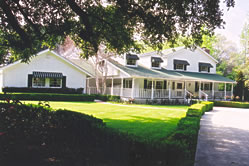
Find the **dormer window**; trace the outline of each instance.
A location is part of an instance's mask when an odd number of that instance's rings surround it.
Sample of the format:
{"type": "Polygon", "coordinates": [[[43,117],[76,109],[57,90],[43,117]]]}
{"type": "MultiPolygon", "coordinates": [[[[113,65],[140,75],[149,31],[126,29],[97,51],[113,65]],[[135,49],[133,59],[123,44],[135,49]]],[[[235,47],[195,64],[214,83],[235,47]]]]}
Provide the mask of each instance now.
{"type": "Polygon", "coordinates": [[[187,66],[190,65],[187,61],[183,60],[176,60],[175,58],[174,63],[174,70],[179,70],[186,71],[187,70],[187,66]]]}
{"type": "Polygon", "coordinates": [[[161,68],[161,63],[164,61],[159,57],[151,57],[151,67],[154,68],[161,68]]]}
{"type": "Polygon", "coordinates": [[[127,54],[126,57],[126,64],[127,66],[131,66],[136,67],[137,65],[137,60],[139,60],[139,57],[137,55],[133,54],[127,54]]]}
{"type": "Polygon", "coordinates": [[[213,67],[210,63],[199,63],[199,72],[205,72],[209,73],[210,72],[210,68],[214,68],[213,67]]]}

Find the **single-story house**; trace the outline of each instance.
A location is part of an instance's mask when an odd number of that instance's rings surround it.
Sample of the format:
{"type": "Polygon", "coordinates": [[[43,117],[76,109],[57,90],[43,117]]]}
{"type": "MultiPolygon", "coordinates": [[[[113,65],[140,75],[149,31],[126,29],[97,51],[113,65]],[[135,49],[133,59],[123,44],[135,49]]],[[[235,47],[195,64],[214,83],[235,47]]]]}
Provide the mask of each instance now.
{"type": "MultiPolygon", "coordinates": [[[[216,73],[216,67],[217,61],[210,55],[208,51],[198,47],[194,51],[181,47],[164,50],[160,52],[155,51],[138,55],[134,54],[127,54],[122,57],[117,56],[117,57],[106,60],[104,65],[107,65],[107,87],[105,93],[108,94],[121,96],[121,98],[129,98],[137,100],[160,99],[186,99],[191,97],[193,98],[212,99],[223,99],[230,98],[233,94],[233,86],[236,82],[230,79],[217,74],[216,73]]],[[[101,89],[97,91],[94,78],[88,78],[87,93],[92,94],[101,92],[101,89]]]]}
{"type": "Polygon", "coordinates": [[[93,74],[91,73],[85,68],[76,64],[64,57],[60,55],[53,51],[48,49],[38,53],[37,55],[31,58],[29,63],[22,63],[21,61],[17,61],[13,63],[0,68],[0,89],[7,87],[20,88],[52,88],[56,89],[63,88],[72,88],[76,89],[78,88],[82,88],[84,94],[86,91],[86,81],[87,77],[93,77],[93,74]]]}

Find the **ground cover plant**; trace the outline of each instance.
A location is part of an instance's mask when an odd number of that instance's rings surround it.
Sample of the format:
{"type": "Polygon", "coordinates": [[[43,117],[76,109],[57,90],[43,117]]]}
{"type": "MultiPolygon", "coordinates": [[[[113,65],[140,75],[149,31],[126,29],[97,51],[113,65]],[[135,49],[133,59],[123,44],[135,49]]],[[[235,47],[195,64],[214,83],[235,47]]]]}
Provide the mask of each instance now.
{"type": "Polygon", "coordinates": [[[245,102],[231,101],[214,101],[214,105],[217,106],[227,107],[242,108],[249,108],[249,102],[245,102]]]}

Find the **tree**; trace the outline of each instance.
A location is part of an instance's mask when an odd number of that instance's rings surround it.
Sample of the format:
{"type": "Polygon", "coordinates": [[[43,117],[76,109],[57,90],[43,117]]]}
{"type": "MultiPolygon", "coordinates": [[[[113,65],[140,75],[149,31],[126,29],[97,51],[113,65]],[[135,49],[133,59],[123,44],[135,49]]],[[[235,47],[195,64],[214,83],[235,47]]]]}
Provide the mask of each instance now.
{"type": "MultiPolygon", "coordinates": [[[[84,57],[94,56],[98,51],[100,44],[104,44],[106,48],[112,52],[121,53],[125,52],[132,48],[138,51],[141,49],[136,42],[136,36],[145,43],[155,48],[162,49],[162,44],[166,41],[172,46],[180,35],[185,37],[184,45],[189,46],[192,44],[200,44],[202,40],[202,34],[209,34],[217,27],[222,27],[224,23],[223,19],[221,18],[223,14],[221,9],[219,0],[207,0],[203,1],[199,0],[155,0],[151,1],[145,0],[109,0],[107,1],[101,0],[6,0],[0,0],[0,49],[24,61],[28,60],[30,56],[36,53],[45,46],[50,48],[54,48],[59,44],[64,42],[66,36],[70,36],[82,51],[84,57]]],[[[228,8],[234,6],[234,0],[224,0],[228,8]]]]}
{"type": "Polygon", "coordinates": [[[237,73],[236,80],[237,83],[234,89],[234,92],[235,96],[239,96],[240,100],[244,100],[245,83],[245,80],[244,75],[242,71],[240,71],[237,73]]]}

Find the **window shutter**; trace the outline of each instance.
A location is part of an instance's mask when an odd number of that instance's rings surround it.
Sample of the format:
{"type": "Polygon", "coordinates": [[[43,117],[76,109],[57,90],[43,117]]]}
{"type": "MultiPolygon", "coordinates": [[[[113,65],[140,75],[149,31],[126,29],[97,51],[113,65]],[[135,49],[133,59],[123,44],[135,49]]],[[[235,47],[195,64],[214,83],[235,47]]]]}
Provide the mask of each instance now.
{"type": "Polygon", "coordinates": [[[175,82],[173,82],[172,84],[172,88],[174,91],[175,87],[175,82]]]}
{"type": "Polygon", "coordinates": [[[187,69],[187,65],[184,65],[184,71],[188,70],[187,69]]]}
{"type": "Polygon", "coordinates": [[[144,79],[144,89],[147,89],[147,79],[144,79]]]}
{"type": "Polygon", "coordinates": [[[176,64],[174,64],[174,70],[176,70],[176,64]]]}
{"type": "Polygon", "coordinates": [[[163,89],[167,89],[167,82],[168,81],[164,80],[164,84],[163,89]]]}
{"type": "Polygon", "coordinates": [[[213,87],[213,83],[211,81],[210,85],[210,89],[211,91],[213,87]]]}
{"type": "Polygon", "coordinates": [[[123,79],[123,88],[125,88],[125,79],[123,79]]]}
{"type": "Polygon", "coordinates": [[[33,75],[32,74],[28,74],[28,87],[32,87],[32,81],[33,75]]]}
{"type": "Polygon", "coordinates": [[[208,74],[210,71],[210,67],[208,67],[208,74]]]}
{"type": "Polygon", "coordinates": [[[199,64],[199,72],[201,72],[201,66],[199,64]]]}
{"type": "Polygon", "coordinates": [[[62,88],[66,88],[66,76],[63,76],[62,81],[62,88]]]}
{"type": "Polygon", "coordinates": [[[195,82],[195,92],[198,92],[199,89],[198,82],[195,82]]]}
{"type": "Polygon", "coordinates": [[[203,88],[204,84],[202,82],[201,84],[201,90],[203,90],[203,88]]]}

